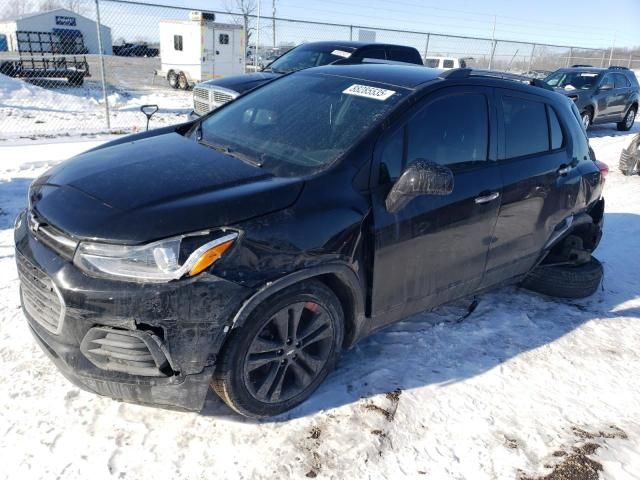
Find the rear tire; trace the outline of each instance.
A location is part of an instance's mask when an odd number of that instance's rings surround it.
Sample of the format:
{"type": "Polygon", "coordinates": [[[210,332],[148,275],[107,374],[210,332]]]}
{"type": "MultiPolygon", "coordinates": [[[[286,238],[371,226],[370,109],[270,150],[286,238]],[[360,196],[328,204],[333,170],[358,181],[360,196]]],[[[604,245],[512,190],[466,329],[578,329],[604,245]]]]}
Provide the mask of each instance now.
{"type": "Polygon", "coordinates": [[[242,327],[232,330],[218,359],[216,370],[211,381],[212,388],[227,405],[242,415],[255,418],[274,416],[290,410],[304,401],[311,395],[334,367],[339,357],[344,336],[344,317],[341,305],[335,294],[320,281],[310,280],[293,286],[275,294],[257,307],[242,327]]]}
{"type": "Polygon", "coordinates": [[[67,80],[70,85],[77,86],[82,86],[84,82],[84,76],[81,74],[75,74],[68,77],[67,80]]]}
{"type": "Polygon", "coordinates": [[[564,266],[549,266],[541,265],[537,267],[525,278],[521,284],[522,287],[536,292],[554,297],[575,299],[587,297],[595,293],[601,283],[603,276],[603,266],[594,256],[589,262],[575,266],[570,265],[564,266]]]}
{"type": "Polygon", "coordinates": [[[632,106],[627,113],[622,121],[616,124],[617,130],[622,131],[628,131],[633,127],[635,120],[637,109],[635,106],[632,106]]]}
{"type": "Polygon", "coordinates": [[[189,83],[186,76],[183,72],[180,72],[178,76],[178,86],[177,88],[184,90],[188,90],[189,88],[189,83]]]}

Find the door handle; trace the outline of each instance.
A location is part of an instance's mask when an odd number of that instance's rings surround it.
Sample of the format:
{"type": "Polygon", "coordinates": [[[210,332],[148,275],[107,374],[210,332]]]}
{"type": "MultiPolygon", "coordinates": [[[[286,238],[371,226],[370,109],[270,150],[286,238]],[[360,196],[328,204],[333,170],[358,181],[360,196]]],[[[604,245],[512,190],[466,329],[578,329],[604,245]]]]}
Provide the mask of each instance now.
{"type": "Polygon", "coordinates": [[[478,204],[484,204],[492,201],[496,199],[500,196],[500,192],[492,192],[492,193],[485,195],[479,196],[475,198],[475,203],[478,204]]]}
{"type": "Polygon", "coordinates": [[[563,176],[567,175],[570,172],[571,168],[570,166],[565,165],[561,165],[557,172],[558,172],[558,175],[563,176]]]}

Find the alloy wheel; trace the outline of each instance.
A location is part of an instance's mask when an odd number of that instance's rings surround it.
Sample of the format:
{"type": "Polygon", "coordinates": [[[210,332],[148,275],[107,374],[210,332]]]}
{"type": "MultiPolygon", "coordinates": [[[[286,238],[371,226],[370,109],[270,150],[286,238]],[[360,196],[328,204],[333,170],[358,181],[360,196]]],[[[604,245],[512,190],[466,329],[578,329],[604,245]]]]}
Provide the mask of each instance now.
{"type": "Polygon", "coordinates": [[[244,363],[244,381],[251,395],[256,399],[265,403],[277,403],[287,401],[304,391],[318,376],[323,370],[331,354],[334,332],[333,324],[328,312],[322,305],[312,302],[299,302],[288,305],[271,317],[250,344],[244,363]]]}
{"type": "Polygon", "coordinates": [[[636,113],[635,109],[632,108],[628,113],[625,119],[625,126],[628,130],[629,129],[633,126],[635,119],[636,113]]]}

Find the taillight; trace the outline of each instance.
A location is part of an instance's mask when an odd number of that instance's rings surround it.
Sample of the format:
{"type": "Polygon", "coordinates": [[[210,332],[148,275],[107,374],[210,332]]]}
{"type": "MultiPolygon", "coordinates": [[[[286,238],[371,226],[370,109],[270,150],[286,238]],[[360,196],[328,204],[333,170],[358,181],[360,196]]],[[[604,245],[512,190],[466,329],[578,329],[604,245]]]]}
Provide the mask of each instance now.
{"type": "Polygon", "coordinates": [[[603,178],[607,176],[609,172],[609,168],[607,164],[599,160],[595,160],[595,162],[594,162],[598,168],[603,178]]]}

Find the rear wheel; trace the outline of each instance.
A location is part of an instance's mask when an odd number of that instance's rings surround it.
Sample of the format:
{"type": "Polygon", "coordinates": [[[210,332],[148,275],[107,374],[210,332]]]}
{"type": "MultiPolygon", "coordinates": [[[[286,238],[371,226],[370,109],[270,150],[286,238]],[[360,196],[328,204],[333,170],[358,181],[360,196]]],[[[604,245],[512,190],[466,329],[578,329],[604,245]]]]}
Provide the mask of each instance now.
{"type": "Polygon", "coordinates": [[[167,78],[169,85],[173,88],[178,88],[178,75],[177,73],[173,71],[169,71],[167,78]]]}
{"type": "Polygon", "coordinates": [[[633,127],[635,120],[637,109],[635,106],[632,106],[627,113],[622,121],[616,124],[618,131],[628,131],[633,127]]]}
{"type": "Polygon", "coordinates": [[[178,88],[182,89],[183,90],[188,90],[189,86],[189,83],[186,76],[183,72],[180,72],[178,76],[178,88]]]}
{"type": "Polygon", "coordinates": [[[276,294],[258,307],[243,327],[233,331],[224,348],[211,383],[214,390],[231,408],[243,415],[257,418],[278,415],[296,406],[308,398],[333,368],[339,356],[344,335],[343,312],[339,301],[330,289],[319,281],[309,281],[294,286],[276,294]]]}
{"type": "Polygon", "coordinates": [[[596,258],[591,257],[590,261],[579,265],[565,265],[549,266],[541,265],[535,268],[525,279],[521,285],[525,288],[536,292],[555,297],[566,298],[584,298],[593,295],[601,283],[603,276],[603,266],[596,258]]]}
{"type": "Polygon", "coordinates": [[[80,74],[73,74],[67,78],[69,84],[75,86],[82,86],[84,82],[84,75],[80,74]]]}

